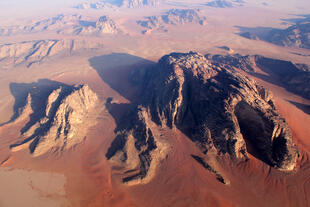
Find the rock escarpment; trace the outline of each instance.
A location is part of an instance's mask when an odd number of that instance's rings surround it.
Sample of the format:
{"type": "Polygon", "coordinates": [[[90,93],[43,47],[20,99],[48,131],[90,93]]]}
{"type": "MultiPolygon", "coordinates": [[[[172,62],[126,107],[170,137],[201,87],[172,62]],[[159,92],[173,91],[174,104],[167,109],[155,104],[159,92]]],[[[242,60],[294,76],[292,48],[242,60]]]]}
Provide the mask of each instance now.
{"type": "Polygon", "coordinates": [[[43,94],[35,88],[28,94],[26,105],[20,109],[21,113],[18,115],[21,117],[31,116],[29,120],[21,130],[22,140],[15,144],[11,145],[11,149],[15,151],[20,149],[24,146],[29,146],[30,153],[34,156],[38,156],[50,151],[56,152],[60,152],[66,149],[69,149],[82,142],[85,137],[87,128],[92,123],[85,123],[84,121],[87,117],[89,112],[93,109],[97,102],[97,96],[87,85],[71,86],[63,85],[47,94],[43,94]],[[31,108],[31,115],[28,110],[25,109],[31,108]]]}
{"type": "MultiPolygon", "coordinates": [[[[151,166],[155,157],[152,151],[161,149],[156,143],[157,137],[154,129],[161,127],[177,128],[183,132],[207,157],[209,153],[221,155],[228,154],[233,160],[240,161],[248,159],[248,154],[247,144],[255,148],[255,156],[270,165],[281,170],[293,170],[296,164],[297,151],[292,141],[291,132],[286,122],[278,113],[270,93],[253,81],[245,77],[234,70],[230,70],[213,64],[200,54],[194,53],[183,54],[173,53],[162,58],[154,69],[145,75],[145,81],[143,99],[138,103],[139,107],[132,111],[123,120],[136,120],[127,122],[121,122],[116,131],[118,135],[112,144],[107,155],[107,159],[114,159],[126,162],[128,152],[130,148],[128,143],[133,139],[135,144],[131,146],[139,153],[140,179],[144,178],[148,172],[147,166],[151,166]],[[129,123],[135,123],[134,127],[129,123]],[[121,152],[124,156],[118,156],[121,152]]],[[[204,159],[195,156],[196,160],[204,159]]]]}

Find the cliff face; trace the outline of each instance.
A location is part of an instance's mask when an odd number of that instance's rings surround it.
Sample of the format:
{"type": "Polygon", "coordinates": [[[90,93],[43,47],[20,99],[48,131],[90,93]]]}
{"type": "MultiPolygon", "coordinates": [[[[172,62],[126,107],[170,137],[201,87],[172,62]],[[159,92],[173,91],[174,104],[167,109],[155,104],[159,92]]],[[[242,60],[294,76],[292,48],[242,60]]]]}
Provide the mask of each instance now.
{"type": "MultiPolygon", "coordinates": [[[[78,86],[61,86],[57,89],[52,91],[43,101],[44,97],[37,97],[38,94],[34,92],[28,95],[27,102],[24,108],[26,109],[30,107],[32,108],[32,113],[28,114],[30,118],[29,122],[21,129],[22,141],[11,146],[12,151],[19,150],[24,145],[29,145],[29,149],[33,156],[39,156],[49,151],[58,152],[68,149],[82,142],[85,138],[87,127],[91,123],[84,123],[84,119],[88,116],[88,114],[96,104],[97,100],[97,95],[86,85],[82,85],[78,86]],[[35,107],[41,105],[44,107],[35,107]]],[[[25,110],[21,112],[20,117],[26,117],[25,113],[29,113],[29,110],[25,110]]]]}
{"type": "MultiPolygon", "coordinates": [[[[290,130],[284,119],[279,115],[272,99],[272,95],[254,82],[233,70],[229,70],[211,63],[202,55],[195,53],[182,54],[173,53],[162,58],[157,65],[146,77],[144,94],[138,110],[134,110],[124,119],[129,120],[133,118],[137,121],[124,122],[120,123],[121,128],[116,129],[122,136],[117,136],[107,155],[107,159],[119,159],[116,155],[120,152],[125,154],[129,150],[128,145],[129,139],[134,138],[135,147],[140,157],[139,163],[140,173],[139,179],[143,179],[147,174],[149,169],[144,166],[151,166],[154,159],[153,151],[162,149],[156,144],[158,139],[153,131],[160,127],[179,128],[207,157],[209,152],[220,155],[227,154],[235,161],[248,160],[246,143],[254,148],[257,157],[272,166],[281,170],[293,170],[296,164],[297,150],[293,144],[290,130]],[[130,123],[138,123],[132,128],[130,123]],[[148,155],[141,159],[141,154],[148,155]]],[[[126,163],[126,156],[121,158],[126,163]]],[[[196,161],[203,158],[195,157],[196,161]]],[[[129,179],[136,179],[136,176],[129,179]]]]}

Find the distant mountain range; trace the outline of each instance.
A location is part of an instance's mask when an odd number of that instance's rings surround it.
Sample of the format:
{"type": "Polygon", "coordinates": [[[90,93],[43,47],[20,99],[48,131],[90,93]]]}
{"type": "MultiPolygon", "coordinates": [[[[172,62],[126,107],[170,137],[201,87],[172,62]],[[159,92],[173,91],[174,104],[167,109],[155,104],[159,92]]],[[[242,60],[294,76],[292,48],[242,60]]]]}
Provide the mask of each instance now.
{"type": "Polygon", "coordinates": [[[80,15],[75,14],[69,15],[60,14],[56,16],[39,21],[37,21],[27,25],[23,25],[6,27],[0,27],[0,36],[6,36],[18,34],[23,34],[49,31],[53,31],[59,34],[76,35],[93,35],[110,34],[114,34],[120,32],[116,24],[113,20],[106,16],[101,16],[97,21],[93,21],[86,19],[80,15]]]}
{"type": "Polygon", "coordinates": [[[10,65],[17,65],[24,64],[28,67],[35,63],[40,63],[49,57],[57,55],[69,55],[79,50],[94,49],[102,46],[104,44],[98,44],[98,42],[94,42],[82,40],[71,40],[38,40],[18,42],[16,43],[0,44],[0,61],[2,66],[7,64],[10,65]]]}
{"type": "Polygon", "coordinates": [[[207,5],[205,6],[220,8],[229,8],[237,6],[241,6],[245,3],[244,2],[243,0],[213,0],[215,1],[210,1],[204,4],[207,5]]]}
{"type": "Polygon", "coordinates": [[[85,2],[74,6],[74,8],[81,9],[94,9],[111,8],[115,7],[130,8],[149,7],[152,7],[157,6],[164,0],[98,0],[100,1],[90,2],[85,2]]]}

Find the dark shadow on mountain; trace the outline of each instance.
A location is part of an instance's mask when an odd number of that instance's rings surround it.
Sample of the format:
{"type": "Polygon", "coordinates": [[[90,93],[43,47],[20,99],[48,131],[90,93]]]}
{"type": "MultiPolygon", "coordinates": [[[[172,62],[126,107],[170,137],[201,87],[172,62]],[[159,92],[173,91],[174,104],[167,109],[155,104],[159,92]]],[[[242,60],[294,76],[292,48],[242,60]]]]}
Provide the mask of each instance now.
{"type": "Polygon", "coordinates": [[[15,99],[13,107],[13,115],[8,122],[1,124],[2,125],[10,123],[17,119],[20,114],[27,103],[28,94],[30,94],[32,99],[31,106],[34,112],[30,116],[30,121],[21,129],[21,133],[26,131],[35,123],[41,118],[45,116],[46,102],[48,97],[51,92],[61,86],[66,86],[65,84],[47,79],[41,79],[36,82],[30,83],[10,83],[10,89],[11,93],[15,99]]]}
{"type": "Polygon", "coordinates": [[[113,103],[113,98],[108,98],[106,102],[106,107],[107,109],[114,119],[118,127],[120,125],[123,117],[124,117],[129,113],[135,108],[134,104],[118,103],[113,103]]]}
{"type": "Polygon", "coordinates": [[[289,101],[290,103],[294,105],[305,113],[310,115],[310,105],[300,103],[292,101],[289,101]]]}
{"type": "Polygon", "coordinates": [[[123,53],[113,53],[107,55],[97,56],[89,59],[90,64],[97,72],[103,81],[109,85],[113,89],[121,95],[132,102],[136,100],[140,94],[141,90],[142,90],[141,85],[140,78],[134,77],[144,75],[146,70],[154,66],[156,63],[142,58],[137,56],[132,55],[123,53]]]}

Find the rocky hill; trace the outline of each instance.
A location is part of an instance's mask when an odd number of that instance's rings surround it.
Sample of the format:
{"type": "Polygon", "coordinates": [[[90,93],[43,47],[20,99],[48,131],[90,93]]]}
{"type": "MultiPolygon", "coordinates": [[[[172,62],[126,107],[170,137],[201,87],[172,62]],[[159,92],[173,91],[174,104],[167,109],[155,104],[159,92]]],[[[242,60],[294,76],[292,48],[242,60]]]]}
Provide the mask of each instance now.
{"type": "MultiPolygon", "coordinates": [[[[297,22],[285,29],[273,29],[265,30],[267,31],[263,33],[259,32],[254,31],[256,30],[244,31],[239,34],[245,38],[258,40],[258,39],[278,45],[288,47],[292,47],[310,49],[310,18],[308,17],[298,21],[297,22]]],[[[243,30],[247,30],[246,28],[243,30]]]]}
{"type": "Polygon", "coordinates": [[[141,20],[137,21],[138,24],[147,29],[141,33],[145,33],[149,31],[156,30],[163,31],[167,31],[165,25],[180,25],[188,23],[193,23],[203,25],[207,24],[206,23],[206,17],[202,16],[199,11],[200,10],[190,9],[172,9],[170,10],[164,14],[159,16],[150,16],[145,18],[145,20],[141,20]]]}
{"type": "Polygon", "coordinates": [[[32,88],[27,96],[26,103],[22,104],[17,110],[16,119],[30,117],[29,120],[21,130],[21,141],[10,146],[13,151],[21,149],[25,146],[29,146],[30,153],[34,156],[39,156],[48,152],[60,152],[64,150],[69,149],[82,142],[85,137],[87,129],[91,123],[87,122],[84,122],[91,110],[93,109],[97,102],[97,95],[86,85],[73,86],[61,85],[57,88],[32,88]]]}
{"type": "Polygon", "coordinates": [[[21,25],[17,26],[5,27],[0,28],[0,36],[7,36],[21,34],[26,34],[40,32],[52,31],[58,34],[75,35],[95,35],[110,34],[114,34],[120,32],[117,25],[113,20],[106,16],[101,16],[98,20],[94,21],[84,18],[80,15],[65,15],[61,14],[54,17],[34,22],[28,25],[21,25]]]}
{"type": "Polygon", "coordinates": [[[4,65],[13,65],[26,64],[28,68],[35,63],[40,63],[49,57],[62,54],[63,55],[68,55],[79,50],[84,49],[89,49],[101,47],[103,45],[95,42],[79,40],[72,40],[68,39],[66,40],[44,40],[26,41],[15,43],[4,44],[0,45],[0,62],[4,65]]]}
{"type": "Polygon", "coordinates": [[[154,7],[159,5],[163,0],[98,0],[100,1],[92,2],[85,2],[74,6],[74,8],[81,9],[93,9],[112,8],[118,7],[125,8],[133,8],[150,7],[154,7]]]}
{"type": "Polygon", "coordinates": [[[292,62],[288,61],[269,58],[258,55],[252,55],[244,56],[237,54],[233,55],[229,55],[223,56],[221,55],[207,56],[212,62],[214,64],[219,65],[228,69],[239,69],[251,73],[255,74],[255,67],[257,67],[269,74],[276,77],[282,84],[283,87],[292,92],[305,98],[310,99],[310,71],[308,65],[300,64],[296,64],[292,62]]]}
{"type": "MultiPolygon", "coordinates": [[[[291,171],[296,165],[297,151],[292,141],[291,131],[286,122],[279,114],[272,99],[272,95],[264,88],[234,70],[229,70],[208,60],[202,55],[195,53],[182,54],[178,53],[173,53],[161,58],[156,67],[141,76],[141,83],[144,89],[141,96],[142,100],[137,101],[136,105],[122,120],[116,130],[117,135],[105,156],[114,163],[122,163],[128,171],[135,170],[135,174],[124,178],[124,182],[143,182],[156,167],[158,160],[163,159],[167,147],[162,142],[157,132],[160,128],[176,128],[183,132],[196,146],[204,156],[215,155],[220,156],[226,154],[236,162],[249,160],[247,146],[252,146],[251,153],[269,165],[280,170],[291,171]]],[[[207,162],[204,157],[195,155],[194,158],[207,169],[214,173],[221,182],[227,183],[207,162]]]]}

